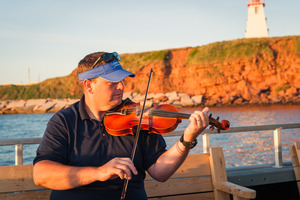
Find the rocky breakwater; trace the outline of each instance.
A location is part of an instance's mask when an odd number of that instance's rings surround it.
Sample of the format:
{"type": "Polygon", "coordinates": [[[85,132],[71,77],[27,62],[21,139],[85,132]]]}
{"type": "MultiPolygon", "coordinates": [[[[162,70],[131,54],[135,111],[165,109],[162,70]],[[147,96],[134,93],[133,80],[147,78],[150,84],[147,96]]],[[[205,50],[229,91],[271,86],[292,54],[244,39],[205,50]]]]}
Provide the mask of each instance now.
{"type": "MultiPolygon", "coordinates": [[[[224,98],[208,99],[203,95],[190,95],[186,93],[178,92],[175,91],[166,93],[149,93],[147,96],[146,107],[149,107],[154,104],[169,104],[173,105],[177,107],[197,107],[201,106],[203,107],[207,106],[211,107],[218,106],[230,106],[253,105],[287,104],[295,104],[300,103],[299,89],[293,87],[285,90],[280,91],[278,95],[274,96],[270,95],[262,95],[264,98],[258,101],[253,99],[249,101],[245,101],[243,97],[234,98],[229,95],[224,98]]],[[[0,114],[13,114],[36,113],[53,113],[66,108],[80,99],[31,99],[29,100],[4,100],[0,101],[0,114]]],[[[123,98],[129,98],[133,101],[142,104],[145,98],[145,95],[134,92],[125,92],[123,98]]],[[[247,92],[247,89],[244,90],[247,92]]],[[[242,86],[239,88],[243,88],[242,86]]]]}
{"type": "MultiPolygon", "coordinates": [[[[39,113],[56,112],[65,108],[69,106],[80,99],[31,99],[29,100],[10,100],[0,101],[0,114],[14,114],[35,113],[39,113]]],[[[189,94],[183,93],[179,93],[175,92],[164,93],[166,94],[160,93],[152,93],[148,94],[146,104],[147,108],[153,104],[159,104],[166,103],[171,104],[177,107],[190,107],[203,105],[202,95],[192,96],[187,95],[189,94]]],[[[141,105],[145,98],[145,96],[137,93],[129,92],[124,93],[124,98],[130,98],[135,102],[139,102],[141,105]]]]}
{"type": "Polygon", "coordinates": [[[56,112],[69,106],[75,102],[79,100],[77,99],[32,99],[28,100],[8,100],[0,101],[0,114],[15,114],[34,113],[39,113],[56,112]]]}

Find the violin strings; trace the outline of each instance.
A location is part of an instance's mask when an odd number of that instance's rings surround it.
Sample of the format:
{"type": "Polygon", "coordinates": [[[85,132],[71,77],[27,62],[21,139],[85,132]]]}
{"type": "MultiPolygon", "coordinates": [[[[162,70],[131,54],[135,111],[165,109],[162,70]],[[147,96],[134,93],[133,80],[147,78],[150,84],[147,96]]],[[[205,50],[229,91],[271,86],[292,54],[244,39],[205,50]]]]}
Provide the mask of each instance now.
{"type": "Polygon", "coordinates": [[[190,116],[190,114],[181,113],[170,111],[163,110],[151,109],[149,112],[149,116],[155,116],[176,118],[188,119],[190,116]]]}
{"type": "MultiPolygon", "coordinates": [[[[149,114],[147,115],[152,116],[164,117],[171,118],[178,118],[187,119],[191,116],[189,115],[191,114],[181,113],[170,111],[162,110],[150,108],[149,110],[149,114]]],[[[124,109],[126,115],[131,113],[137,110],[136,107],[132,107],[134,108],[128,108],[124,109]]],[[[123,113],[122,110],[121,113],[123,113]]]]}

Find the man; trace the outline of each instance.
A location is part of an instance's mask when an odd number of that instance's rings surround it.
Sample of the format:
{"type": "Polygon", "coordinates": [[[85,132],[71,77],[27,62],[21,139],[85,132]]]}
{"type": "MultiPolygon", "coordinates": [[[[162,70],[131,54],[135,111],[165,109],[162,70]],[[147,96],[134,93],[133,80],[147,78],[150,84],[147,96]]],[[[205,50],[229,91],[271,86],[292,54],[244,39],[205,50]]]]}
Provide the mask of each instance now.
{"type": "Polygon", "coordinates": [[[58,200],[63,199],[120,199],[123,186],[124,178],[129,178],[129,182],[126,199],[133,199],[142,200],[147,198],[144,186],[145,170],[157,181],[165,181],[175,172],[185,159],[189,151],[196,143],[196,138],[208,125],[208,108],[193,113],[190,118],[190,123],[180,141],[176,142],[170,149],[166,151],[166,143],[161,135],[141,131],[134,161],[130,159],[134,141],[135,135],[113,136],[107,133],[103,123],[107,111],[118,108],[129,101],[122,100],[124,86],[122,80],[127,77],[134,77],[134,74],[123,69],[119,63],[120,57],[116,52],[110,53],[99,52],[88,55],[78,63],[78,77],[83,89],[83,95],[80,101],[57,113],[50,120],[34,160],[33,178],[36,184],[53,189],[50,199],[58,200]]]}

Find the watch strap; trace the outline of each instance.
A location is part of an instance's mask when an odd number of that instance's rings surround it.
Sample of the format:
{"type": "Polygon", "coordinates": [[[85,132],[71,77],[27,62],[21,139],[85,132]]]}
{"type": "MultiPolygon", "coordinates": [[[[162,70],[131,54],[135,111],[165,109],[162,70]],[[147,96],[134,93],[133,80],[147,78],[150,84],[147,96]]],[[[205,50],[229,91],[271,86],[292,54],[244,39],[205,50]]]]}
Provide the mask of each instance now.
{"type": "Polygon", "coordinates": [[[180,139],[180,141],[183,145],[189,149],[190,149],[194,148],[197,144],[198,143],[196,138],[194,141],[190,142],[188,142],[184,141],[184,137],[183,139],[184,135],[185,134],[183,134],[180,139]]]}

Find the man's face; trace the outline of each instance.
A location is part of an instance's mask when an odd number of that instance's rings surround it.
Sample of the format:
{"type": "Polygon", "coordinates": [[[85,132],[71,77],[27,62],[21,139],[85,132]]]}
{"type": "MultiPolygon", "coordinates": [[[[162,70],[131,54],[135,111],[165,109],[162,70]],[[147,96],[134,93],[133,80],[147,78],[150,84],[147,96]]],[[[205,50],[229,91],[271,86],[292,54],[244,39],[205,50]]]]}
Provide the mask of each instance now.
{"type": "Polygon", "coordinates": [[[92,83],[93,91],[94,91],[93,98],[95,105],[97,105],[99,111],[106,111],[111,109],[115,107],[121,103],[122,102],[123,92],[124,88],[123,81],[117,82],[116,83],[108,81],[100,77],[99,77],[92,83]]]}

